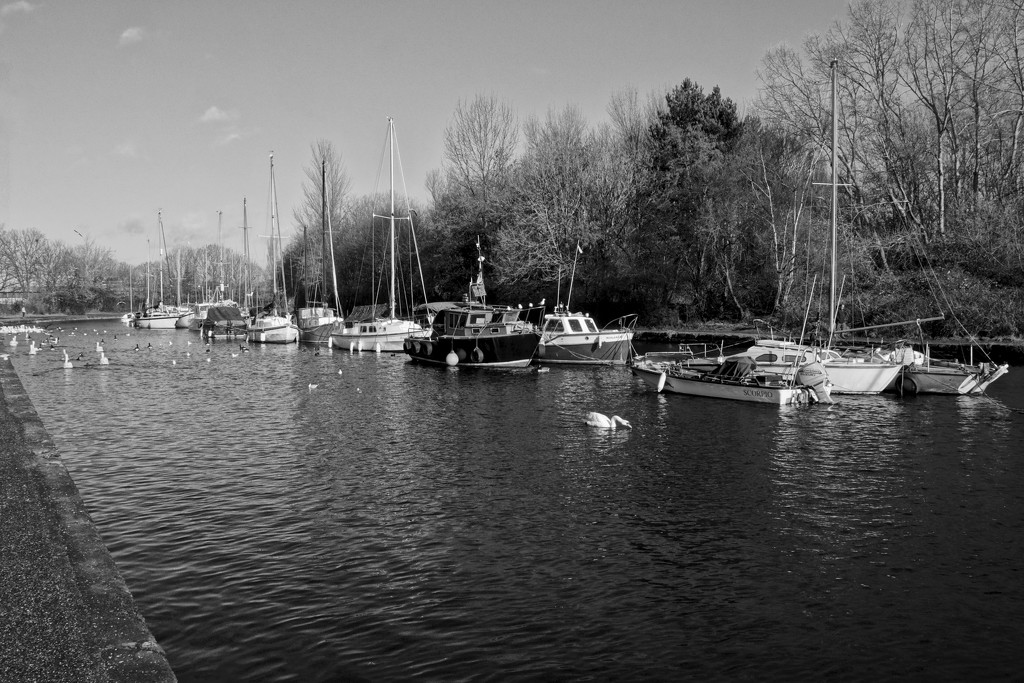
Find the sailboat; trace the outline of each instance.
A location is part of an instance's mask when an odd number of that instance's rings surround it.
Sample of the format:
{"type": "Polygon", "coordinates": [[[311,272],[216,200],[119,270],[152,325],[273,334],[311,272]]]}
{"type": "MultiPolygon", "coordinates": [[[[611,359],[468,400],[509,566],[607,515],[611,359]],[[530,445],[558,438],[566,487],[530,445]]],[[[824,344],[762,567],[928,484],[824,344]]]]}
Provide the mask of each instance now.
{"type": "Polygon", "coordinates": [[[343,330],[343,318],[336,314],[336,309],[328,305],[324,298],[327,253],[330,253],[334,300],[339,302],[336,270],[334,266],[333,247],[333,237],[330,231],[330,217],[327,200],[325,159],[321,162],[322,213],[321,218],[321,246],[318,273],[319,277],[312,287],[307,284],[302,293],[304,297],[303,305],[296,304],[296,320],[299,331],[299,342],[330,345],[332,332],[343,330]]]}
{"type": "MultiPolygon", "coordinates": [[[[402,352],[404,341],[408,338],[427,338],[431,332],[412,320],[397,317],[395,292],[396,282],[396,272],[395,195],[394,178],[395,136],[393,119],[388,117],[388,143],[390,155],[390,213],[385,217],[389,219],[389,236],[390,278],[389,297],[386,316],[378,316],[365,320],[351,320],[342,328],[334,330],[331,334],[332,345],[337,348],[353,351],[402,352]]],[[[376,307],[372,307],[371,311],[376,312],[376,307]]]]}
{"type": "Polygon", "coordinates": [[[158,210],[158,224],[160,244],[160,269],[159,273],[160,291],[159,302],[157,306],[148,306],[149,298],[147,292],[147,308],[134,320],[134,324],[137,328],[166,330],[175,328],[176,324],[182,313],[177,307],[164,305],[163,300],[164,296],[163,287],[163,263],[165,248],[165,243],[162,219],[162,212],[158,210]]]}
{"type": "Polygon", "coordinates": [[[831,64],[831,106],[832,112],[831,177],[830,266],[830,286],[828,338],[824,348],[791,341],[771,339],[759,340],[743,353],[730,355],[727,359],[744,357],[753,360],[759,370],[778,373],[790,379],[800,364],[820,360],[831,383],[831,393],[850,394],[878,394],[890,387],[902,370],[902,365],[882,357],[875,349],[853,355],[832,348],[832,341],[835,337],[837,313],[836,282],[837,278],[838,192],[838,129],[836,73],[838,62],[834,59],[831,64]]]}
{"type": "MultiPolygon", "coordinates": [[[[220,337],[228,337],[245,336],[247,331],[247,323],[243,314],[237,303],[225,297],[224,272],[224,256],[220,220],[220,211],[219,215],[218,228],[218,236],[220,247],[220,281],[217,293],[209,302],[198,304],[196,313],[197,327],[203,337],[209,339],[220,337]]],[[[243,228],[247,245],[247,206],[246,201],[243,197],[243,228]]]]}
{"type": "MultiPolygon", "coordinates": [[[[271,196],[271,226],[272,258],[273,300],[250,324],[247,331],[248,342],[267,343],[297,343],[299,338],[299,328],[287,317],[280,315],[278,311],[278,289],[277,285],[278,265],[278,253],[280,234],[273,161],[273,152],[270,156],[271,196]]],[[[282,257],[281,272],[282,295],[286,303],[288,294],[284,288],[285,277],[282,257]]]]}

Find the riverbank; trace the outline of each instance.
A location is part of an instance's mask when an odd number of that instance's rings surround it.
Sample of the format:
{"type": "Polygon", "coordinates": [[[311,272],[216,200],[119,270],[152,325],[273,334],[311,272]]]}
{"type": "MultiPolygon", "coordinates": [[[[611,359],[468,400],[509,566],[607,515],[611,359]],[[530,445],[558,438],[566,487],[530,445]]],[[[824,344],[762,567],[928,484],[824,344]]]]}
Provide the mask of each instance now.
{"type": "Polygon", "coordinates": [[[0,361],[0,606],[0,680],[147,681],[161,682],[177,680],[164,653],[149,630],[89,514],[53,442],[37,414],[10,360],[0,361]]]}

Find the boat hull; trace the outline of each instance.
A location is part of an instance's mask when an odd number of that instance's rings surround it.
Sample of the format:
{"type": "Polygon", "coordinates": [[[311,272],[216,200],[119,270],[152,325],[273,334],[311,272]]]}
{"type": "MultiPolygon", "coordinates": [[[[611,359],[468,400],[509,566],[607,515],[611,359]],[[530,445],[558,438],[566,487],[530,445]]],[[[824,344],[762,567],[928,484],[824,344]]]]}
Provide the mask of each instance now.
{"type": "Polygon", "coordinates": [[[571,364],[600,364],[625,365],[631,357],[633,333],[616,331],[582,334],[565,334],[554,336],[545,335],[540,342],[537,353],[538,360],[542,363],[571,364]]]}
{"type": "Polygon", "coordinates": [[[268,320],[257,320],[247,331],[247,341],[253,343],[276,344],[283,344],[298,343],[299,331],[295,325],[285,319],[268,320]]]}
{"type": "Polygon", "coordinates": [[[189,329],[193,320],[194,320],[195,316],[194,312],[190,312],[183,315],[179,316],[175,323],[175,329],[189,329]]]}
{"type": "Polygon", "coordinates": [[[336,328],[335,323],[327,323],[299,329],[299,342],[303,343],[323,345],[331,345],[331,337],[336,328]]]}
{"type": "Polygon", "coordinates": [[[453,335],[446,335],[430,339],[408,338],[403,345],[403,350],[414,361],[420,363],[466,367],[525,368],[532,362],[540,341],[540,335],[532,330],[507,334],[476,337],[453,335]]]}
{"type": "Polygon", "coordinates": [[[382,352],[401,353],[404,349],[404,341],[411,337],[427,337],[429,332],[416,323],[408,320],[392,319],[356,324],[331,333],[331,345],[336,348],[353,352],[382,352]]]}
{"type": "Polygon", "coordinates": [[[638,364],[631,367],[633,374],[643,380],[645,384],[659,392],[675,393],[683,395],[779,405],[807,404],[813,402],[812,391],[806,386],[774,386],[753,381],[731,381],[712,378],[706,373],[692,371],[670,372],[657,365],[638,364]]]}
{"type": "Polygon", "coordinates": [[[893,388],[900,396],[923,394],[975,395],[984,393],[989,385],[1008,370],[1006,365],[994,367],[965,366],[955,367],[934,365],[924,366],[904,366],[902,373],[893,382],[893,388]]]}
{"type": "Polygon", "coordinates": [[[175,329],[179,315],[169,315],[167,316],[142,316],[135,319],[134,323],[137,328],[156,330],[170,330],[175,329]]]}

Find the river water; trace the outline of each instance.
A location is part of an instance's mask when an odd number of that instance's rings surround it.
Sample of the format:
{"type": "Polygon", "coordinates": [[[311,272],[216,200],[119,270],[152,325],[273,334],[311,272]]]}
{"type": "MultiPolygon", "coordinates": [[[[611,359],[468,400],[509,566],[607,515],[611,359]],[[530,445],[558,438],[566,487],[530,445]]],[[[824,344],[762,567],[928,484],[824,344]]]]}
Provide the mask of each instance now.
{"type": "Polygon", "coordinates": [[[836,406],[775,407],[654,394],[623,368],[478,371],[416,366],[400,356],[330,352],[295,346],[254,346],[247,353],[226,340],[205,347],[194,332],[132,330],[108,322],[61,333],[59,345],[84,358],[65,371],[58,350],[27,355],[24,341],[14,352],[15,366],[152,631],[181,681],[482,680],[786,680],[805,679],[1018,680],[1024,667],[1024,447],[1024,368],[1013,368],[982,397],[842,397],[836,406]],[[603,433],[582,422],[590,409],[627,418],[634,429],[603,433]],[[94,344],[101,339],[111,364],[100,366],[94,344]]]}

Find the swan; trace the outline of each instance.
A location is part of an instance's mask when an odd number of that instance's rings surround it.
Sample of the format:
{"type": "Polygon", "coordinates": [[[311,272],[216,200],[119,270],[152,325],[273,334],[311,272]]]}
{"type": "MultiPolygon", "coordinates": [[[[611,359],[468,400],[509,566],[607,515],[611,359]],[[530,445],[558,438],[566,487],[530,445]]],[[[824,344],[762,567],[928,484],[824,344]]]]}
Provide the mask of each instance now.
{"type": "Polygon", "coordinates": [[[63,369],[72,369],[73,365],[67,354],[66,349],[64,352],[64,356],[63,369]]]}
{"type": "Polygon", "coordinates": [[[587,413],[586,420],[586,425],[602,428],[615,430],[620,425],[626,428],[631,428],[631,424],[626,420],[617,415],[615,415],[610,418],[600,413],[594,412],[587,413]]]}
{"type": "Polygon", "coordinates": [[[318,384],[310,383],[308,386],[309,391],[311,392],[319,386],[318,384]]]}
{"type": "Polygon", "coordinates": [[[109,364],[109,360],[108,359],[105,355],[105,353],[101,352],[100,355],[99,364],[103,365],[107,365],[109,364]]]}

